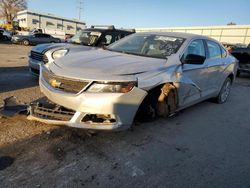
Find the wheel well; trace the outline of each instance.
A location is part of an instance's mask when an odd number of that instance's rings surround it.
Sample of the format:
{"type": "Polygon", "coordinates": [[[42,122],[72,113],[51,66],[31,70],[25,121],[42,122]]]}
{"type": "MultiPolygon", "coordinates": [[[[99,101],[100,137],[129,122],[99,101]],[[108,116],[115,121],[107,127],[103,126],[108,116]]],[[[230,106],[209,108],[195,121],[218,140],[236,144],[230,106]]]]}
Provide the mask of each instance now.
{"type": "Polygon", "coordinates": [[[153,88],[152,88],[148,91],[148,95],[147,96],[154,94],[161,90],[161,88],[165,85],[163,84],[157,86],[153,88]]]}
{"type": "Polygon", "coordinates": [[[177,103],[178,99],[177,90],[173,83],[169,82],[157,86],[153,88],[148,91],[148,94],[138,108],[136,116],[140,116],[140,117],[135,119],[147,118],[146,117],[147,112],[148,114],[147,108],[154,108],[155,111],[158,116],[165,116],[165,117],[174,113],[177,107],[177,103]],[[171,96],[171,99],[167,98],[171,96]]]}

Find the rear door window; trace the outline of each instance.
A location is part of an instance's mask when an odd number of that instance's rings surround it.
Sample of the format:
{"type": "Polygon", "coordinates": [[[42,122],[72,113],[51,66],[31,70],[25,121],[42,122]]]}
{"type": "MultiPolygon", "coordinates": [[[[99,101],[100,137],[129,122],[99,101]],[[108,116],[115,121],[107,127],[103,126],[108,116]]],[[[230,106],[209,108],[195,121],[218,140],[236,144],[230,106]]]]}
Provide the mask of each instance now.
{"type": "Polygon", "coordinates": [[[208,50],[208,54],[209,52],[208,57],[211,58],[221,58],[222,56],[221,49],[220,45],[215,42],[209,40],[205,41],[207,42],[208,50]]]}

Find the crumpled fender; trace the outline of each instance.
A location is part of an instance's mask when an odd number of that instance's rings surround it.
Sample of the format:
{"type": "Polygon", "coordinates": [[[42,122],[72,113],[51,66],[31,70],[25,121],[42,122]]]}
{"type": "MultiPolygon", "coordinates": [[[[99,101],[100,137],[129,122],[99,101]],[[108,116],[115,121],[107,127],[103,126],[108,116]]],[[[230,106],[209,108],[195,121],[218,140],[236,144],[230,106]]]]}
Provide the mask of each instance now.
{"type": "Polygon", "coordinates": [[[162,84],[171,82],[174,83],[180,83],[189,84],[195,87],[200,92],[201,92],[201,88],[188,77],[183,75],[182,66],[182,65],[178,57],[179,56],[170,56],[166,62],[166,66],[155,71],[144,73],[138,75],[138,87],[147,90],[147,91],[153,88],[162,84]]]}

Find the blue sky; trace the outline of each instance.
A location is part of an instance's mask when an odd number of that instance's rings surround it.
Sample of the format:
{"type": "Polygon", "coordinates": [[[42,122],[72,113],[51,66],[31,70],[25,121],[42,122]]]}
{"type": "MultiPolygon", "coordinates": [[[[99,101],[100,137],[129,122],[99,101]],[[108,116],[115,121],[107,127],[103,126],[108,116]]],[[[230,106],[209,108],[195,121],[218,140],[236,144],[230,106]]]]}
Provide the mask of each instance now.
{"type": "MultiPolygon", "coordinates": [[[[159,27],[182,26],[189,26],[224,25],[232,21],[238,24],[250,24],[250,0],[203,0],[186,0],[188,1],[180,0],[104,0],[83,0],[82,20],[86,22],[88,26],[95,24],[112,24],[118,27],[136,28],[141,27],[159,27]]],[[[78,18],[77,3],[80,0],[28,0],[28,9],[46,13],[50,13],[69,18],[78,18]]]]}

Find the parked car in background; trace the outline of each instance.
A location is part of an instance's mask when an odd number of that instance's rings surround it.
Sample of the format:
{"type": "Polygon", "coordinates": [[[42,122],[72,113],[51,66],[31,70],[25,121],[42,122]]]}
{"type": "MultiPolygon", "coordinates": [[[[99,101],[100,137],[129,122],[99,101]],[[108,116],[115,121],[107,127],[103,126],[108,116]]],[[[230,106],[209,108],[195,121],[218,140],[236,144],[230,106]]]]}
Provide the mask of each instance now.
{"type": "Polygon", "coordinates": [[[1,37],[0,38],[3,40],[11,40],[12,36],[12,33],[4,29],[0,28],[0,31],[1,35],[0,33],[1,37]]]}
{"type": "Polygon", "coordinates": [[[44,29],[39,28],[35,28],[30,31],[20,31],[19,30],[18,35],[31,35],[41,33],[50,35],[56,38],[58,38],[62,40],[63,41],[65,40],[66,36],[66,35],[65,31],[63,31],[59,29],[46,28],[44,29]]]}
{"type": "Polygon", "coordinates": [[[67,34],[65,37],[65,42],[70,42],[71,39],[74,35],[67,34]]]}
{"type": "Polygon", "coordinates": [[[223,46],[229,51],[230,54],[234,48],[246,48],[247,46],[247,45],[240,43],[230,43],[222,42],[223,46]]]}
{"type": "Polygon", "coordinates": [[[245,48],[246,47],[241,48],[243,47],[234,48],[232,49],[231,54],[239,60],[239,63],[237,72],[237,76],[240,76],[240,73],[244,72],[249,73],[250,73],[250,44],[245,48]]]}
{"type": "Polygon", "coordinates": [[[12,42],[13,43],[18,44],[22,44],[27,46],[28,45],[34,45],[46,43],[59,43],[62,41],[58,38],[56,38],[52,36],[47,34],[37,33],[38,34],[26,35],[14,35],[11,40],[12,42]]]}
{"type": "Polygon", "coordinates": [[[29,119],[43,122],[51,124],[59,124],[88,129],[110,130],[128,128],[132,123],[135,118],[154,118],[157,116],[168,116],[191,105],[210,98],[214,98],[219,103],[224,103],[228,98],[231,86],[235,76],[237,60],[227,52],[223,46],[218,42],[208,37],[184,33],[154,33],[137,33],[126,37],[112,44],[105,49],[97,49],[81,52],[73,53],[58,59],[46,65],[41,64],[40,88],[47,98],[39,100],[31,105],[29,119]]]}
{"type": "Polygon", "coordinates": [[[101,47],[106,46],[122,38],[135,32],[134,30],[117,29],[113,26],[91,26],[91,28],[81,30],[74,36],[65,43],[55,44],[45,44],[39,45],[33,48],[30,53],[29,58],[29,64],[30,72],[36,75],[39,75],[39,67],[41,63],[49,63],[63,56],[76,52],[80,52],[93,49],[91,47],[101,47]]]}
{"type": "Polygon", "coordinates": [[[4,31],[0,30],[0,40],[4,40],[5,38],[3,34],[4,31]]]}

